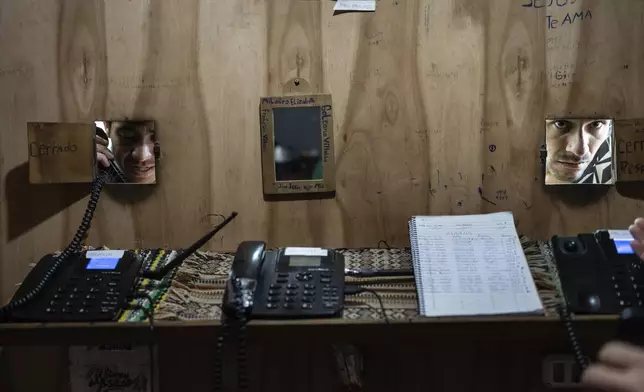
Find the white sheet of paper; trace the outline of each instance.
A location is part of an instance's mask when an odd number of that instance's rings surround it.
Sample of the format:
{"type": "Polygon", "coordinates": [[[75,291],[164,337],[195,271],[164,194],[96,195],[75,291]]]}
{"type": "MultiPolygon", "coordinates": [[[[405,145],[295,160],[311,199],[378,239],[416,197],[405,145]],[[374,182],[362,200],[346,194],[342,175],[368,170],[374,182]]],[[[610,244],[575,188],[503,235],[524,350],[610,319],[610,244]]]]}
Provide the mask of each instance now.
{"type": "Polygon", "coordinates": [[[410,219],[410,232],[415,276],[419,298],[419,311],[422,316],[461,316],[515,314],[538,314],[544,311],[515,227],[512,212],[502,212],[482,215],[448,216],[418,216],[410,219]]]}
{"type": "Polygon", "coordinates": [[[284,255],[289,256],[328,256],[328,250],[320,248],[298,247],[289,247],[285,249],[284,255]]]}
{"type": "Polygon", "coordinates": [[[376,10],[376,0],[338,0],[334,7],[334,11],[351,11],[368,12],[372,12],[376,10]]]}
{"type": "Polygon", "coordinates": [[[71,346],[69,350],[69,362],[71,392],[101,392],[108,391],[131,392],[150,392],[150,358],[149,347],[144,346],[119,349],[110,349],[95,347],[71,346]]]}

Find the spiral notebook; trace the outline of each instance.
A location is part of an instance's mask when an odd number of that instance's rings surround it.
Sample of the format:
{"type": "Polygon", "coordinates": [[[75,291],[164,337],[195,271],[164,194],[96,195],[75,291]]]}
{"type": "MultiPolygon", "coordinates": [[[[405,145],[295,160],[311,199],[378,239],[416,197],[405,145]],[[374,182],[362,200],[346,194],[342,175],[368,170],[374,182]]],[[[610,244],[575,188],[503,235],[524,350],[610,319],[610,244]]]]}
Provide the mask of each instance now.
{"type": "Polygon", "coordinates": [[[446,216],[417,216],[410,219],[409,226],[413,266],[418,296],[419,312],[422,316],[455,316],[533,314],[542,314],[544,310],[517,233],[511,211],[480,215],[446,216]]]}

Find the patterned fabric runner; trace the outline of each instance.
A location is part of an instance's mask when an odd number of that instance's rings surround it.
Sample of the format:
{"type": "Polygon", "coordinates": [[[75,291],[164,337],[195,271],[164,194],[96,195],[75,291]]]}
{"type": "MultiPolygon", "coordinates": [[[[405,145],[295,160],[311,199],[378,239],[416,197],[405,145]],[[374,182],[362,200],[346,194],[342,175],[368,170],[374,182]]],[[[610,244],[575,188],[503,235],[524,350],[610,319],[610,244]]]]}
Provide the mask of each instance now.
{"type": "MultiPolygon", "coordinates": [[[[220,320],[225,283],[235,254],[199,251],[186,260],[178,270],[158,305],[154,314],[155,320],[220,320]]],[[[348,278],[346,283],[357,284],[375,290],[382,298],[387,317],[391,320],[404,320],[418,317],[415,285],[412,277],[380,278],[348,278]]],[[[521,242],[547,315],[556,314],[556,306],[560,300],[554,262],[548,242],[535,242],[522,237],[521,242]]],[[[347,268],[359,269],[364,268],[399,269],[411,269],[411,257],[409,249],[337,249],[344,254],[347,268]]],[[[377,297],[367,291],[358,295],[346,298],[343,318],[350,320],[379,320],[384,318],[377,297]]],[[[127,321],[141,321],[140,317],[126,317],[127,321]]]]}

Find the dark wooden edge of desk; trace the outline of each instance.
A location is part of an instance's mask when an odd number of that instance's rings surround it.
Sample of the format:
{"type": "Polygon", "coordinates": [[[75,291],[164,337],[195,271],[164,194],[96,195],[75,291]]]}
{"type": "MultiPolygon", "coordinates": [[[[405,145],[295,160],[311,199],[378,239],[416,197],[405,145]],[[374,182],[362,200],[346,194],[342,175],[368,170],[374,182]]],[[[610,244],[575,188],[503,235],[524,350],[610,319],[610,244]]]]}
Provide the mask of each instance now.
{"type": "MultiPolygon", "coordinates": [[[[418,318],[406,321],[395,321],[387,324],[377,321],[329,319],[282,321],[255,320],[250,323],[248,329],[248,340],[288,338],[296,334],[300,339],[310,336],[318,341],[362,343],[384,338],[388,340],[418,342],[440,339],[456,338],[461,339],[511,340],[566,339],[564,324],[556,317],[527,316],[521,317],[418,318]]],[[[148,323],[28,323],[0,324],[0,346],[53,345],[90,345],[124,343],[141,344],[172,342],[207,344],[214,343],[221,325],[219,321],[157,321],[152,330],[148,323]]],[[[618,318],[614,316],[584,316],[575,318],[574,324],[580,339],[610,338],[614,336],[618,318]]]]}

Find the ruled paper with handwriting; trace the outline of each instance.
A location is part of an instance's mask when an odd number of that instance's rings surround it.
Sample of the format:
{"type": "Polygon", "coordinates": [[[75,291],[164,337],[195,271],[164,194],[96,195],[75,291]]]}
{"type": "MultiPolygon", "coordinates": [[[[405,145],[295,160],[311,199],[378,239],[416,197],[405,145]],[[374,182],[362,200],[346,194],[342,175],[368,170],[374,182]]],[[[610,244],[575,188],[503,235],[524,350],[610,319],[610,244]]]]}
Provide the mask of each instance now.
{"type": "Polygon", "coordinates": [[[418,216],[411,219],[409,224],[414,270],[419,300],[419,313],[424,316],[451,316],[543,313],[543,308],[514,224],[512,213],[503,212],[481,215],[445,216],[418,216]]]}

